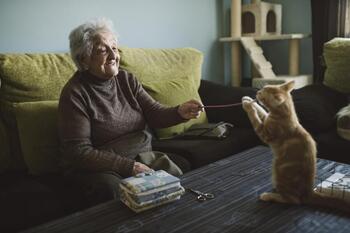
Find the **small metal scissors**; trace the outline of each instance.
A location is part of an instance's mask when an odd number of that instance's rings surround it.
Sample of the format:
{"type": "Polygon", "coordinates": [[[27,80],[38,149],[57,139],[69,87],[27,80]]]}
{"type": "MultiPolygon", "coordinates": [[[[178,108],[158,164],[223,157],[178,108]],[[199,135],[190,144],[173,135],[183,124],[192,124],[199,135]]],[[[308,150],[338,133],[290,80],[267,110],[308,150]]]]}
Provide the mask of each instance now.
{"type": "Polygon", "coordinates": [[[209,199],[213,199],[215,198],[214,194],[210,193],[204,193],[197,190],[191,189],[192,188],[187,188],[187,190],[196,195],[197,195],[197,200],[200,201],[205,201],[209,199]]]}

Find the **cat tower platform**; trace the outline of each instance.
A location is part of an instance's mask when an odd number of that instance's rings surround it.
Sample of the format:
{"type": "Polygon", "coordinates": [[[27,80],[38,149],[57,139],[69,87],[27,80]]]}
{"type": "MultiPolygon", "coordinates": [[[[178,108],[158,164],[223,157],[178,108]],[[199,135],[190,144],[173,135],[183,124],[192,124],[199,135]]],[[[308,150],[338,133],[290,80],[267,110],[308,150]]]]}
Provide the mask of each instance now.
{"type": "Polygon", "coordinates": [[[240,86],[242,79],[242,66],[241,47],[243,46],[249,57],[252,64],[252,87],[261,88],[268,84],[281,84],[294,79],[297,88],[308,85],[312,83],[312,75],[303,75],[299,74],[299,52],[301,39],[310,37],[310,35],[297,33],[289,34],[281,34],[282,8],[281,4],[276,4],[264,2],[257,0],[252,0],[250,4],[244,4],[242,7],[242,0],[231,0],[231,36],[222,38],[218,41],[231,43],[231,64],[232,86],[240,86]],[[264,56],[262,47],[257,42],[265,41],[268,40],[289,40],[289,54],[288,59],[289,69],[287,75],[276,75],[273,69],[273,65],[264,56]]]}
{"type": "MultiPolygon", "coordinates": [[[[250,37],[241,37],[240,40],[250,59],[255,68],[255,73],[259,74],[259,78],[252,78],[252,86],[256,88],[261,88],[269,84],[282,84],[289,81],[294,80],[296,89],[308,85],[312,83],[312,75],[293,75],[277,76],[274,72],[272,68],[272,64],[269,62],[267,60],[263,54],[263,50],[256,42],[254,38],[250,37]]],[[[298,73],[298,68],[294,62],[298,59],[295,57],[291,59],[293,59],[293,64],[290,64],[290,73],[294,73],[294,74],[298,73]]],[[[296,53],[296,51],[291,51],[292,55],[296,53]]]]}
{"type": "Polygon", "coordinates": [[[252,87],[258,88],[259,89],[265,86],[266,85],[276,85],[285,83],[293,80],[294,82],[295,80],[295,90],[313,83],[313,79],[312,75],[303,75],[293,76],[287,75],[283,76],[281,75],[273,78],[253,78],[252,81],[252,87]]]}

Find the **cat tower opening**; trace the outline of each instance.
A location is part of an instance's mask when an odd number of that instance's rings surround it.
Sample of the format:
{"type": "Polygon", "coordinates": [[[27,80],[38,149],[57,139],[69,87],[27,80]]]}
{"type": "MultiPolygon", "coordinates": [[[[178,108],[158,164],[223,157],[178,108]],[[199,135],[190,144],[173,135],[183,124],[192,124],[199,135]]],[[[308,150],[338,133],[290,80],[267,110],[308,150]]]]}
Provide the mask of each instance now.
{"type": "Polygon", "coordinates": [[[281,34],[282,10],[281,4],[276,4],[259,1],[261,0],[257,0],[249,4],[244,4],[242,7],[242,35],[247,36],[270,35],[277,35],[281,34]]]}

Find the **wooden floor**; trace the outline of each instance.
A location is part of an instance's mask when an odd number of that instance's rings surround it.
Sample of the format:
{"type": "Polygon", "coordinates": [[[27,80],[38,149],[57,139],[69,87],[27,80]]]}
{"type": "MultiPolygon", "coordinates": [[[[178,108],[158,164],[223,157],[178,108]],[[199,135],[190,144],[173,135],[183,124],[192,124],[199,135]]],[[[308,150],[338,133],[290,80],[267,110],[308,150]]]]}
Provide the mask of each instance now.
{"type": "MultiPolygon", "coordinates": [[[[83,233],[92,232],[102,233],[106,232],[121,233],[132,232],[167,233],[172,232],[191,233],[198,232],[202,233],[211,232],[306,232],[350,232],[350,217],[335,211],[330,211],[319,208],[271,203],[267,203],[257,200],[260,193],[271,190],[270,172],[272,156],[270,150],[265,147],[257,147],[185,174],[181,182],[183,186],[215,194],[215,199],[203,202],[198,202],[192,193],[187,193],[178,201],[138,214],[134,213],[119,201],[111,201],[26,231],[27,232],[79,232],[83,233]]],[[[350,173],[350,166],[325,160],[318,160],[318,177],[327,177],[336,171],[350,173]]]]}

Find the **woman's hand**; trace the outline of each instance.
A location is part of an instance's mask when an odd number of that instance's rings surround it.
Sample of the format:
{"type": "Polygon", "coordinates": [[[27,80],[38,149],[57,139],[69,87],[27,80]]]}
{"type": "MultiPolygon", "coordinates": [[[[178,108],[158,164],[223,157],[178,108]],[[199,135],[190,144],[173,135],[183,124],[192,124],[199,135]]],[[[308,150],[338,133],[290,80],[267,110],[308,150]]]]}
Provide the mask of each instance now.
{"type": "Polygon", "coordinates": [[[178,111],[178,112],[182,118],[186,119],[190,119],[199,118],[200,115],[203,110],[202,104],[199,101],[195,100],[191,100],[189,101],[184,103],[179,106],[178,111]]]}
{"type": "Polygon", "coordinates": [[[148,166],[144,164],[139,162],[135,162],[134,165],[132,174],[135,175],[139,173],[151,171],[152,169],[148,167],[148,166]]]}

